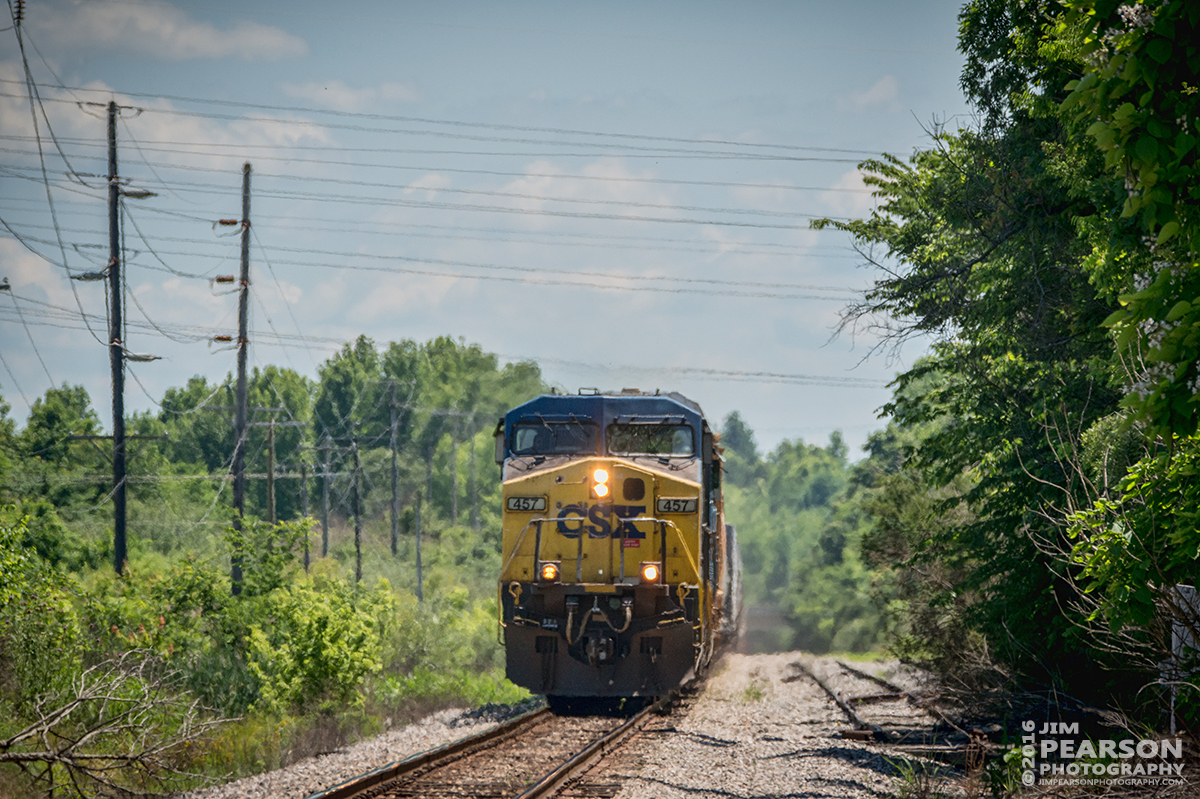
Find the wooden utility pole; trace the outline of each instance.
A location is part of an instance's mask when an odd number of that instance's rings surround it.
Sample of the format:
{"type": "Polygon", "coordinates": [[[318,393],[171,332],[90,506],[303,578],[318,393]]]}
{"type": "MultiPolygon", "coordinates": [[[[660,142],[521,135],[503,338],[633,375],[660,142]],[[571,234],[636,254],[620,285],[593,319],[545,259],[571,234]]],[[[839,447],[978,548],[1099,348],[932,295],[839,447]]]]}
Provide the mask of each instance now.
{"type": "MultiPolygon", "coordinates": [[[[248,344],[248,317],[250,226],[250,186],[251,164],[246,162],[243,168],[241,263],[239,307],[239,322],[235,424],[235,447],[233,460],[234,486],[233,496],[234,508],[233,528],[240,534],[243,530],[243,520],[245,504],[245,454],[247,439],[247,410],[248,398],[246,380],[246,368],[248,344]]],[[[231,557],[231,574],[232,590],[235,595],[241,593],[242,573],[242,558],[240,550],[235,550],[231,557]]]]}
{"type": "Polygon", "coordinates": [[[275,484],[276,462],[275,435],[275,422],[273,417],[268,424],[268,449],[267,490],[268,520],[272,526],[277,525],[277,518],[275,484]]]}
{"type": "Polygon", "coordinates": [[[478,510],[477,468],[475,436],[471,435],[470,464],[470,482],[471,500],[470,523],[473,530],[479,530],[481,526],[478,510]]]}
{"type": "Polygon", "coordinates": [[[304,519],[305,531],[303,549],[304,547],[304,566],[306,573],[310,570],[310,546],[309,541],[311,528],[307,521],[309,516],[309,499],[307,465],[306,461],[302,460],[300,466],[301,478],[301,490],[302,518],[304,519]]]}
{"type": "Polygon", "coordinates": [[[329,516],[330,494],[331,464],[330,459],[331,441],[327,432],[320,448],[323,454],[322,463],[322,506],[321,511],[322,533],[321,558],[328,557],[329,539],[329,516]]]}
{"type": "Polygon", "coordinates": [[[390,438],[391,460],[391,552],[394,558],[398,553],[399,521],[399,500],[398,485],[399,481],[398,466],[398,424],[395,380],[393,378],[390,382],[390,438]]]}
{"type": "Polygon", "coordinates": [[[107,109],[109,234],[110,254],[108,269],[110,309],[109,348],[112,384],[113,448],[112,452],[114,525],[114,566],[117,574],[122,574],[127,556],[126,522],[126,450],[123,394],[124,390],[124,353],[122,308],[123,294],[120,235],[120,191],[117,161],[116,137],[117,103],[110,102],[107,109]]]}
{"type": "Polygon", "coordinates": [[[423,602],[423,582],[421,546],[422,542],[421,517],[421,505],[422,497],[418,491],[416,498],[414,512],[415,550],[416,581],[416,595],[419,602],[423,602]]]}
{"type": "Polygon", "coordinates": [[[458,467],[457,455],[459,442],[456,435],[452,434],[451,439],[450,461],[451,483],[451,525],[457,525],[458,519],[458,467]]]}
{"type": "Polygon", "coordinates": [[[354,467],[353,478],[353,493],[354,535],[356,560],[355,581],[357,585],[362,577],[361,537],[362,532],[361,517],[360,476],[360,463],[357,437],[352,438],[353,463],[354,467]]]}

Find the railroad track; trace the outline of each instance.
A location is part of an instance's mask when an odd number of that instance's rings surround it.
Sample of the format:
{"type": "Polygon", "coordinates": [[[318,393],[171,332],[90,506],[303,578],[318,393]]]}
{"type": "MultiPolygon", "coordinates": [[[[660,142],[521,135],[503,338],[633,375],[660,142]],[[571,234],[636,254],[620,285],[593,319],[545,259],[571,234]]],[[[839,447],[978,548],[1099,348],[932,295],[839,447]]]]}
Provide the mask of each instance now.
{"type": "Polygon", "coordinates": [[[982,765],[988,754],[999,748],[989,742],[981,730],[964,730],[934,705],[916,694],[886,680],[839,661],[833,661],[837,669],[826,669],[821,675],[800,661],[792,665],[799,673],[815,682],[846,715],[851,728],[840,732],[843,738],[876,743],[899,755],[930,758],[972,770],[982,765]]]}
{"type": "Polygon", "coordinates": [[[334,787],[310,795],[307,799],[398,799],[406,797],[470,799],[504,797],[535,799],[551,796],[635,734],[657,712],[665,708],[672,698],[667,696],[627,718],[608,716],[558,717],[546,709],[532,711],[485,732],[368,772],[334,787]]]}

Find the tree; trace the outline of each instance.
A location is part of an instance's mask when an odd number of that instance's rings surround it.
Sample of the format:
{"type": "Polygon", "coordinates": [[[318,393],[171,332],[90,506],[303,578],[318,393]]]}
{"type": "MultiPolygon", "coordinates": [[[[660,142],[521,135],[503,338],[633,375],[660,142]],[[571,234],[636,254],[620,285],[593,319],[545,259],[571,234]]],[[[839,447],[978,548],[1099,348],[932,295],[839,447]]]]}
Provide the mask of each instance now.
{"type": "Polygon", "coordinates": [[[355,424],[362,421],[377,403],[379,383],[382,375],[380,357],[373,340],[361,335],[352,345],[348,344],[319,367],[319,383],[313,406],[314,435],[318,441],[328,436],[340,441],[349,439],[355,432],[355,424]]]}
{"type": "Polygon", "coordinates": [[[91,407],[89,394],[82,385],[70,386],[64,382],[60,388],[50,388],[43,397],[34,401],[27,424],[21,435],[21,441],[26,457],[33,458],[58,466],[66,465],[71,452],[78,448],[68,437],[75,435],[96,435],[100,428],[99,419],[91,407]]]}
{"type": "Polygon", "coordinates": [[[68,787],[81,797],[94,793],[97,789],[117,795],[185,787],[197,778],[184,767],[193,746],[228,719],[208,717],[195,701],[179,688],[179,674],[161,670],[150,652],[132,651],[86,668],[63,688],[47,690],[31,703],[31,719],[14,734],[0,741],[0,764],[16,765],[51,797],[68,787]]]}
{"type": "MultiPolygon", "coordinates": [[[[940,561],[947,579],[942,595],[971,598],[965,624],[985,637],[989,649],[1014,672],[1042,680],[1085,679],[1061,666],[1088,656],[1088,642],[1059,609],[1071,596],[1071,584],[1061,577],[1060,558],[1067,549],[1066,516],[1093,498],[1074,464],[1084,431],[1117,408],[1120,376],[1103,322],[1115,306],[1115,297],[1093,286],[1085,264],[1090,251],[1075,222],[1095,208],[1090,195],[1073,178],[1093,167],[1096,158],[1078,150],[1057,120],[1037,115],[1019,98],[980,130],[933,131],[934,148],[916,153],[907,164],[890,157],[862,164],[881,203],[868,219],[851,222],[821,221],[816,227],[837,227],[851,233],[859,250],[886,275],[844,317],[844,328],[869,327],[882,333],[884,347],[920,334],[933,337],[932,355],[898,376],[896,394],[884,411],[903,427],[934,426],[905,467],[915,471],[904,490],[931,493],[946,523],[896,551],[904,553],[905,569],[940,561]]],[[[964,36],[977,35],[970,9],[995,3],[978,3],[965,11],[964,36]]],[[[1020,36],[1005,38],[1015,48],[1024,48],[1020,36]]]]}
{"type": "Polygon", "coordinates": [[[1200,270],[1196,269],[1200,255],[1200,119],[1197,114],[1197,76],[1200,72],[1200,14],[1194,4],[1182,1],[1124,4],[1107,0],[1075,0],[1057,18],[1057,32],[1077,30],[1083,37],[1087,62],[1081,78],[1067,85],[1073,91],[1061,104],[1063,115],[1072,114],[1099,148],[1110,171],[1124,178],[1125,195],[1120,217],[1135,220],[1150,243],[1128,243],[1102,262],[1107,277],[1125,277],[1115,265],[1121,255],[1138,249],[1150,256],[1141,258],[1133,289],[1122,296],[1122,307],[1106,321],[1117,332],[1119,344],[1139,343],[1135,383],[1126,403],[1157,435],[1191,435],[1200,424],[1200,270]]]}
{"type": "Polygon", "coordinates": [[[742,419],[738,411],[732,411],[725,419],[721,427],[720,444],[724,451],[722,455],[724,462],[723,467],[729,482],[743,488],[748,488],[763,476],[764,468],[752,430],[742,419]]]}

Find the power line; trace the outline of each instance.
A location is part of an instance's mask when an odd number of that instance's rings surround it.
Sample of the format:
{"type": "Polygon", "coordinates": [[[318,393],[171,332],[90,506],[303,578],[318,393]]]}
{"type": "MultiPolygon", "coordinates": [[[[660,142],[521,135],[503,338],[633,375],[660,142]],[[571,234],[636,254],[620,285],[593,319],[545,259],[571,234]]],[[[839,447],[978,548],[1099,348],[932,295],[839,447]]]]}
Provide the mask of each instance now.
{"type": "MultiPolygon", "coordinates": [[[[761,143],[716,139],[700,139],[548,127],[491,123],[345,111],[298,106],[284,106],[151,93],[121,92],[126,96],[271,111],[282,111],[292,113],[310,113],[336,117],[417,124],[425,124],[532,133],[542,133],[642,141],[666,142],[680,144],[729,146],[746,148],[847,153],[878,155],[877,151],[787,144],[761,143]]],[[[111,94],[111,90],[60,86],[56,87],[71,91],[111,94]]],[[[11,83],[16,81],[0,79],[0,83],[11,83]]],[[[173,111],[161,109],[144,109],[148,111],[173,111]]],[[[236,119],[251,119],[243,116],[236,119]]],[[[273,122],[281,120],[267,119],[273,122]]],[[[432,135],[449,135],[436,133],[432,135]]]]}
{"type": "MultiPolygon", "coordinates": [[[[428,223],[368,221],[360,219],[337,219],[330,216],[291,215],[276,215],[258,226],[264,227],[332,232],[353,232],[360,235],[395,235],[389,230],[394,228],[423,231],[445,231],[460,239],[462,233],[478,232],[511,235],[515,229],[473,225],[443,225],[428,223]],[[338,227],[318,227],[310,224],[290,225],[284,222],[306,222],[338,222],[338,227]]],[[[570,240],[572,244],[582,241],[609,242],[613,241],[658,244],[682,243],[691,244],[697,241],[694,237],[647,236],[626,234],[581,233],[568,231],[532,230],[520,230],[521,235],[570,240]]],[[[777,251],[803,253],[826,250],[845,253],[848,248],[842,245],[808,245],[777,242],[721,240],[710,243],[723,246],[752,244],[757,247],[771,248],[777,251]]],[[[211,223],[211,218],[176,212],[151,206],[140,210],[207,223],[211,223]]],[[[5,203],[31,203],[24,198],[8,198],[0,201],[0,208],[5,203]]],[[[514,243],[547,243],[534,240],[509,238],[503,240],[514,243]]],[[[669,250],[691,251],[687,248],[660,248],[669,250]]],[[[68,232],[89,232],[75,229],[68,232]]],[[[707,248],[698,251],[711,251],[707,248]]]]}
{"type": "MultiPolygon", "coordinates": [[[[272,156],[256,155],[254,160],[366,168],[524,178],[544,178],[602,182],[714,187],[725,188],[773,189],[795,191],[811,191],[870,194],[872,190],[840,187],[800,186],[789,184],[669,179],[670,178],[621,177],[564,173],[471,169],[433,165],[418,166],[338,160],[297,158],[293,156],[272,156]]],[[[364,148],[345,148],[330,146],[304,146],[288,144],[272,145],[249,145],[212,142],[164,142],[194,149],[146,146],[147,151],[164,153],[195,154],[195,147],[228,148],[240,151],[250,147],[279,150],[304,149],[356,152],[364,148]]],[[[205,171],[225,171],[220,169],[158,163],[159,167],[205,171]]],[[[98,143],[83,139],[62,139],[82,146],[99,147],[98,143]]],[[[0,152],[22,154],[28,151],[0,147],[0,152]]],[[[366,148],[370,152],[397,152],[394,148],[384,149],[366,148]]],[[[23,140],[27,137],[0,136],[0,140],[23,140]]],[[[212,155],[233,158],[238,157],[234,153],[212,155]]],[[[147,166],[153,167],[147,160],[147,166]]]]}
{"type": "MultiPolygon", "coordinates": [[[[643,284],[650,283],[697,284],[723,288],[720,293],[728,296],[761,297],[780,299],[810,299],[845,300],[850,298],[818,295],[782,294],[775,292],[752,292],[726,291],[724,287],[762,288],[832,292],[856,294],[863,290],[851,287],[725,280],[702,278],[682,278],[669,276],[627,275],[606,272],[553,270],[442,259],[368,253],[347,253],[306,248],[275,247],[278,251],[376,260],[395,261],[417,264],[434,264],[492,271],[506,271],[530,274],[551,274],[566,277],[594,277],[621,282],[630,282],[643,285],[616,285],[568,280],[538,280],[443,272],[397,267],[374,267],[346,262],[333,263],[276,259],[278,263],[293,266],[305,266],[471,279],[488,279],[544,285],[559,285],[612,290],[710,294],[714,292],[699,289],[677,288],[643,284]]],[[[160,250],[163,255],[189,256],[195,258],[215,258],[219,256],[206,253],[160,250]]],[[[194,278],[204,276],[172,269],[171,273],[194,278]]],[[[211,242],[183,239],[195,243],[205,244],[211,242]]],[[[44,241],[27,236],[30,241],[44,241]]],[[[143,264],[147,269],[155,267],[143,264]]]]}
{"type": "MultiPolygon", "coordinates": [[[[676,204],[648,203],[624,200],[561,197],[494,191],[440,187],[429,191],[451,194],[458,194],[555,203],[609,205],[669,211],[679,211],[784,218],[838,218],[827,214],[807,214],[794,212],[722,207],[695,206],[676,204]]],[[[266,196],[283,197],[322,198],[328,200],[379,203],[393,203],[408,206],[443,207],[460,207],[472,210],[497,210],[522,213],[575,216],[571,213],[508,208],[501,206],[455,206],[447,204],[389,198],[361,198],[356,196],[321,194],[282,189],[263,191],[266,196]]],[[[340,178],[312,177],[263,173],[261,177],[269,179],[324,183],[371,188],[408,189],[392,184],[340,178]]],[[[702,224],[736,224],[738,223],[703,220],[681,220],[613,215],[606,215],[600,218],[621,219],[635,219],[639,221],[684,221],[702,224]]],[[[228,189],[220,184],[175,181],[166,185],[191,189],[215,189],[224,193],[228,189]]],[[[205,167],[177,167],[183,170],[227,174],[227,170],[205,167]]]]}
{"type": "Polygon", "coordinates": [[[647,366],[619,365],[582,362],[552,358],[507,355],[500,355],[505,358],[517,361],[533,361],[539,364],[552,364],[587,369],[593,371],[627,371],[660,373],[684,375],[697,375],[719,380],[743,382],[772,382],[850,388],[884,388],[889,381],[876,379],[745,370],[730,370],[702,367],[668,366],[663,365],[647,366]]]}
{"type": "MultiPolygon", "coordinates": [[[[489,143],[535,145],[551,147],[586,147],[611,149],[601,143],[564,141],[476,135],[433,130],[413,130],[372,127],[360,125],[227,114],[147,107],[137,109],[143,113],[242,122],[254,122],[284,126],[293,126],[394,135],[422,136],[489,143]]],[[[817,156],[800,156],[775,153],[690,149],[678,147],[657,147],[622,144],[619,153],[625,158],[689,158],[707,160],[734,160],[792,162],[858,163],[862,158],[837,158],[817,156]]],[[[73,104],[74,101],[48,97],[47,102],[55,102],[73,104]]],[[[582,154],[588,157],[595,157],[597,152],[582,154]]],[[[16,96],[0,92],[0,97],[16,96]]],[[[861,151],[871,155],[879,155],[870,151],[861,151]]],[[[696,140],[696,144],[706,144],[701,140],[696,140]]],[[[559,156],[572,155],[559,152],[559,156]]]]}
{"type": "MultiPolygon", "coordinates": [[[[663,237],[595,235],[542,231],[522,231],[527,234],[547,236],[552,240],[545,240],[463,235],[472,232],[507,234],[513,232],[507,229],[464,226],[429,225],[411,223],[390,223],[388,227],[410,228],[402,233],[385,230],[353,229],[354,222],[347,222],[339,227],[322,226],[299,222],[304,219],[328,221],[319,217],[283,216],[274,219],[297,220],[297,225],[268,220],[256,227],[267,230],[301,230],[313,232],[335,232],[359,235],[400,236],[407,238],[432,238],[443,240],[448,236],[443,231],[451,232],[455,240],[485,241],[495,244],[528,244],[542,246],[592,247],[610,249],[657,250],[667,252],[687,252],[719,254],[721,250],[735,255],[764,255],[789,258],[816,253],[822,258],[860,258],[857,254],[840,245],[797,245],[767,242],[714,241],[708,246],[656,246],[656,243],[693,242],[697,240],[663,237]],[[822,254],[829,251],[836,254],[822,254]]],[[[217,242],[205,239],[159,236],[157,240],[207,245],[217,242]]],[[[51,230],[50,226],[23,222],[22,229],[51,230]]],[[[65,227],[61,230],[66,233],[91,234],[92,230],[65,227]]],[[[176,272],[179,277],[206,278],[213,270],[203,274],[176,272]]],[[[73,243],[73,247],[98,246],[73,243]]],[[[150,244],[146,241],[147,248],[157,257],[150,244]]],[[[164,263],[167,272],[173,270],[164,263]]],[[[192,253],[164,253],[168,255],[192,253]]]]}

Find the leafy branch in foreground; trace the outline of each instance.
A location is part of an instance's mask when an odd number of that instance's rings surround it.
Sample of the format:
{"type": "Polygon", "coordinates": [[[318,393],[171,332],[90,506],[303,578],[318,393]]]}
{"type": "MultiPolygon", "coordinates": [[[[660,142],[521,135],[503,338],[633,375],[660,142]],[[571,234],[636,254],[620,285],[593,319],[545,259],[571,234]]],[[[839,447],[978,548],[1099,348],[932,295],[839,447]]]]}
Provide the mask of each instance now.
{"type": "Polygon", "coordinates": [[[34,720],[14,735],[0,742],[0,763],[13,764],[23,771],[51,797],[61,790],[84,796],[104,787],[121,795],[152,795],[178,789],[199,779],[187,770],[189,758],[198,752],[197,744],[227,719],[208,717],[197,701],[192,700],[177,686],[178,672],[160,670],[158,662],[147,650],[132,650],[84,670],[65,687],[40,697],[33,703],[29,714],[34,720]]]}

